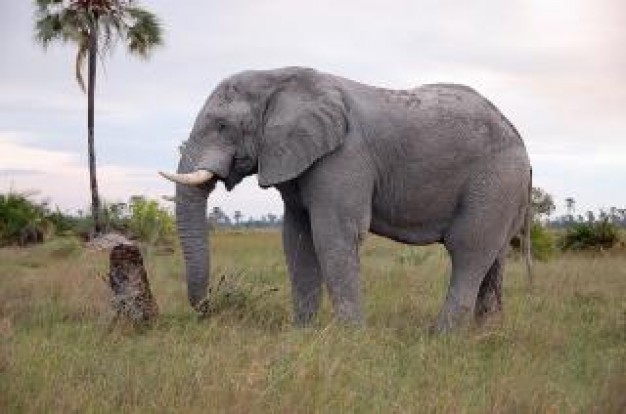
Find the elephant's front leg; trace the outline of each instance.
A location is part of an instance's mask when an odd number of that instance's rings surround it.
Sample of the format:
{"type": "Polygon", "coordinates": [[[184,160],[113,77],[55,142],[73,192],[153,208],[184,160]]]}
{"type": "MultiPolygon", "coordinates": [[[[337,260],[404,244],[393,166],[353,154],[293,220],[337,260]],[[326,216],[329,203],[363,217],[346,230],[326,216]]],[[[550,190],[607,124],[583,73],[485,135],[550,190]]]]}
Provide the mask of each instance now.
{"type": "Polygon", "coordinates": [[[344,324],[363,325],[364,321],[361,299],[361,291],[359,253],[359,246],[368,226],[363,223],[366,221],[343,216],[334,211],[323,208],[316,208],[311,211],[311,221],[314,243],[320,265],[337,320],[344,324]]]}
{"type": "Polygon", "coordinates": [[[321,295],[322,276],[313,244],[309,217],[305,211],[292,209],[286,206],[283,227],[283,242],[286,259],[291,281],[294,312],[294,321],[297,326],[304,326],[309,325],[319,310],[321,295]]]}

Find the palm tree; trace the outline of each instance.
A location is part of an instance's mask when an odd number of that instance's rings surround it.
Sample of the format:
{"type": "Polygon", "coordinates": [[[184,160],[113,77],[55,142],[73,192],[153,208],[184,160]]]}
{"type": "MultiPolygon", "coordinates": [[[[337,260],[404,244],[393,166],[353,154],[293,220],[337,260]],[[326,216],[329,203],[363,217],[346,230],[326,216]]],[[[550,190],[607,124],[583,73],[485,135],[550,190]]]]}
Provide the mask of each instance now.
{"type": "Polygon", "coordinates": [[[103,227],[101,218],[96,171],[94,139],[94,104],[96,73],[96,63],[98,55],[102,58],[118,40],[125,43],[129,52],[147,58],[153,47],[162,44],[161,28],[158,20],[154,14],[142,8],[135,6],[136,1],[130,0],[35,0],[36,7],[35,18],[35,40],[45,48],[54,41],[70,42],[77,46],[75,65],[75,73],[78,84],[84,92],[83,68],[86,57],[88,64],[88,76],[87,89],[88,103],[87,126],[88,157],[93,220],[95,233],[100,233],[103,227]]]}
{"type": "Polygon", "coordinates": [[[236,223],[236,226],[239,226],[241,219],[243,216],[241,212],[242,211],[236,210],[234,214],[234,218],[236,223]]]}
{"type": "Polygon", "coordinates": [[[575,211],[575,199],[571,197],[569,197],[565,199],[567,209],[570,222],[571,221],[573,221],[573,215],[575,211]]]}

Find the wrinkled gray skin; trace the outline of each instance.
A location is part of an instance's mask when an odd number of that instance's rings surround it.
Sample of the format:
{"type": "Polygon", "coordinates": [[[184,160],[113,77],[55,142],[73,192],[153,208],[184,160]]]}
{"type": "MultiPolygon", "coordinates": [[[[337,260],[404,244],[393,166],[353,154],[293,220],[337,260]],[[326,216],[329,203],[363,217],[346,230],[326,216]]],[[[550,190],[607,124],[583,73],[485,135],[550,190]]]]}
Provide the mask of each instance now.
{"type": "MultiPolygon", "coordinates": [[[[501,309],[501,283],[505,254],[511,238],[517,234],[526,219],[532,172],[525,147],[517,131],[491,103],[468,87],[451,84],[431,84],[408,90],[386,90],[309,69],[296,67],[265,71],[247,71],[226,79],[214,90],[197,117],[188,141],[183,145],[178,173],[205,169],[217,175],[229,190],[247,176],[256,173],[261,187],[277,187],[285,203],[283,235],[284,249],[291,281],[296,325],[307,325],[318,312],[323,283],[327,288],[337,320],[359,324],[364,321],[359,270],[359,247],[368,231],[415,246],[442,242],[452,258],[452,272],[446,299],[433,328],[446,332],[501,309]]],[[[185,261],[189,300],[198,309],[207,293],[209,259],[207,251],[206,200],[216,179],[199,186],[177,185],[176,215],[185,261]]]]}

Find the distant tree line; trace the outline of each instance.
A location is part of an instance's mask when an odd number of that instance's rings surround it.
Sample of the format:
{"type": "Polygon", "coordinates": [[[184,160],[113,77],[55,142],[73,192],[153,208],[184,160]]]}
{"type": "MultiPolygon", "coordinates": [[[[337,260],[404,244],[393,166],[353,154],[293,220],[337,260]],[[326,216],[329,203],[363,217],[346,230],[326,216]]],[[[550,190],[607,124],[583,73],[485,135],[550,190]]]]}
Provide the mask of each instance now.
{"type": "Polygon", "coordinates": [[[222,228],[226,229],[231,228],[239,228],[243,229],[252,228],[280,228],[282,225],[283,217],[272,213],[268,213],[259,217],[250,217],[245,218],[240,210],[235,211],[231,219],[220,207],[217,206],[212,208],[208,216],[208,220],[210,228],[217,229],[222,228]]]}
{"type": "Polygon", "coordinates": [[[605,249],[612,248],[620,243],[619,228],[626,229],[626,208],[611,207],[607,209],[600,209],[599,212],[587,211],[583,214],[576,214],[576,200],[572,197],[565,198],[566,213],[556,217],[552,217],[556,207],[552,196],[540,188],[532,188],[533,223],[531,235],[533,250],[533,254],[540,259],[546,259],[558,250],[605,249]]]}
{"type": "Polygon", "coordinates": [[[532,188],[532,196],[533,212],[535,219],[541,221],[550,227],[557,228],[565,228],[570,227],[576,223],[584,223],[607,222],[619,227],[626,228],[626,208],[613,206],[606,209],[601,209],[597,212],[589,210],[582,214],[576,212],[576,200],[572,197],[568,197],[564,199],[566,208],[566,213],[556,217],[552,217],[556,207],[552,196],[540,188],[532,188]]]}
{"type": "MultiPolygon", "coordinates": [[[[533,223],[531,234],[533,253],[539,259],[546,259],[559,250],[595,248],[606,249],[620,244],[620,228],[626,228],[626,209],[613,207],[595,212],[589,211],[584,214],[576,214],[575,201],[572,197],[565,199],[566,213],[557,217],[551,217],[556,209],[553,196],[539,188],[532,188],[533,223]]],[[[86,240],[93,237],[93,216],[90,211],[86,212],[79,210],[75,213],[62,212],[59,208],[52,209],[49,202],[34,202],[31,197],[37,193],[10,193],[0,195],[0,245],[24,245],[41,242],[53,235],[74,235],[86,240]]],[[[128,202],[102,203],[99,215],[104,232],[119,232],[130,238],[150,244],[171,244],[175,239],[175,219],[171,211],[155,201],[142,196],[131,196],[128,202]]],[[[207,220],[211,229],[268,229],[282,227],[283,217],[270,213],[255,217],[245,217],[239,209],[231,217],[216,205],[207,213],[207,220]]],[[[519,240],[514,240],[512,245],[519,247],[519,240]]]]}

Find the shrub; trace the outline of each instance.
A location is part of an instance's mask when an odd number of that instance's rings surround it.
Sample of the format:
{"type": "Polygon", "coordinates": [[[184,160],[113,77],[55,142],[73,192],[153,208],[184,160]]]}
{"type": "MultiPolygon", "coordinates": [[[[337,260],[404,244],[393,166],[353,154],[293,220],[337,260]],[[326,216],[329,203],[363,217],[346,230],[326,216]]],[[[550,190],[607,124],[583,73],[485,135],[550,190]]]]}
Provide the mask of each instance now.
{"type": "MultiPolygon", "coordinates": [[[[554,237],[551,231],[539,222],[535,221],[531,228],[531,250],[533,258],[541,261],[545,261],[552,257],[556,251],[554,237]]],[[[511,245],[515,251],[521,251],[521,242],[520,237],[526,237],[522,235],[511,240],[511,245]]]]}
{"type": "Polygon", "coordinates": [[[66,234],[76,229],[78,219],[64,213],[63,214],[57,206],[56,210],[47,214],[46,219],[53,225],[54,229],[57,234],[66,234]]]}
{"type": "Polygon", "coordinates": [[[160,206],[155,200],[149,200],[143,197],[137,196],[131,197],[129,228],[133,235],[140,240],[153,244],[169,242],[174,233],[174,219],[168,211],[160,206]]]}
{"type": "Polygon", "coordinates": [[[568,250],[577,250],[593,248],[610,248],[619,242],[618,227],[606,218],[600,221],[581,223],[575,223],[572,227],[568,228],[562,242],[563,249],[568,250]]]}
{"type": "Polygon", "coordinates": [[[22,245],[34,242],[39,242],[43,241],[43,235],[46,231],[48,227],[48,223],[45,217],[45,206],[34,202],[28,199],[29,195],[24,193],[10,193],[6,194],[0,194],[0,245],[18,244],[22,245]]]}
{"type": "Polygon", "coordinates": [[[548,229],[537,222],[532,224],[531,233],[531,237],[532,253],[533,257],[541,261],[547,260],[554,255],[555,251],[556,251],[555,246],[554,238],[552,234],[548,229]]]}

